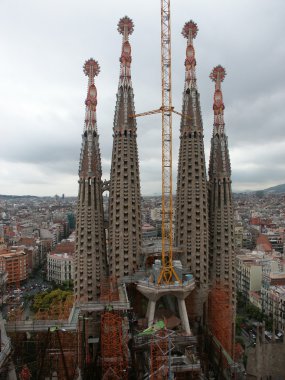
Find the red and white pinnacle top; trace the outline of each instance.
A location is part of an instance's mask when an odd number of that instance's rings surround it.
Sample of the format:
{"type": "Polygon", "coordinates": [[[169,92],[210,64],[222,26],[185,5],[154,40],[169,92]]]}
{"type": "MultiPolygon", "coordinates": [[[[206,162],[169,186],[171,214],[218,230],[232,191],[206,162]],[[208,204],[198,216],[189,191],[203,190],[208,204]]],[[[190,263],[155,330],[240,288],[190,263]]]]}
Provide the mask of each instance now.
{"type": "Polygon", "coordinates": [[[185,71],[186,69],[185,78],[185,90],[192,88],[196,88],[196,78],[195,65],[196,67],[195,50],[193,44],[193,39],[196,37],[198,30],[197,24],[191,20],[188,22],[186,22],[182,30],[182,34],[187,40],[186,56],[185,63],[185,71]]]}
{"type": "Polygon", "coordinates": [[[84,130],[97,130],[96,123],[96,117],[97,95],[97,91],[96,87],[94,83],[94,78],[98,75],[100,71],[100,67],[97,61],[92,58],[85,62],[83,69],[85,75],[88,76],[88,88],[87,97],[85,101],[86,109],[85,121],[85,125],[84,130]]]}
{"type": "Polygon", "coordinates": [[[120,59],[120,81],[119,86],[124,85],[131,85],[131,60],[132,62],[131,53],[131,46],[128,40],[128,36],[133,33],[134,27],[133,21],[129,17],[125,16],[119,20],[118,29],[119,33],[123,35],[122,47],[122,51],[120,59]]]}
{"type": "Polygon", "coordinates": [[[214,67],[210,75],[210,77],[215,83],[214,104],[213,102],[214,118],[214,134],[218,134],[216,133],[223,134],[224,132],[224,109],[225,107],[223,101],[223,97],[221,89],[221,83],[224,79],[226,75],[226,71],[221,65],[217,65],[219,66],[214,67]]]}

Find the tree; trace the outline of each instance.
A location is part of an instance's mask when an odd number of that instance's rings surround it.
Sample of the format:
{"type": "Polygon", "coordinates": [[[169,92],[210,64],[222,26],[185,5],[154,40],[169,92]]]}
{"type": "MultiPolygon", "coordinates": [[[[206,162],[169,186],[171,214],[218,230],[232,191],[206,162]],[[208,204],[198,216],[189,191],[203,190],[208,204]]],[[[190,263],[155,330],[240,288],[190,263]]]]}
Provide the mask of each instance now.
{"type": "Polygon", "coordinates": [[[257,320],[261,322],[263,319],[263,313],[255,306],[251,304],[248,304],[246,307],[246,311],[250,318],[257,320]]]}
{"type": "Polygon", "coordinates": [[[72,230],[76,229],[75,228],[76,221],[74,213],[71,213],[71,212],[67,214],[67,216],[69,227],[72,230]]]}
{"type": "Polygon", "coordinates": [[[53,306],[66,300],[68,296],[73,294],[73,292],[72,291],[57,289],[55,290],[50,291],[52,292],[46,292],[35,295],[34,302],[32,307],[35,312],[36,312],[40,310],[47,310],[51,308],[51,306],[53,306]]]}
{"type": "Polygon", "coordinates": [[[236,315],[236,333],[237,335],[241,335],[241,329],[243,324],[245,323],[246,319],[244,316],[240,315],[236,315]]]}

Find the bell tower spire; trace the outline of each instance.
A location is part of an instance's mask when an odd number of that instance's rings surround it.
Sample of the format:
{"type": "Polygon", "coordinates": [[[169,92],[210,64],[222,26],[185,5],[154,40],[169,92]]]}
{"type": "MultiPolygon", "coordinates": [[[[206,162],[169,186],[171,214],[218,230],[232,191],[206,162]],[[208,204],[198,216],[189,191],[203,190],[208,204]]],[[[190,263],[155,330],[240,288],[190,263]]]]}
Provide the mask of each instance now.
{"type": "Polygon", "coordinates": [[[99,75],[100,69],[98,64],[95,60],[91,59],[85,62],[84,68],[84,72],[87,77],[88,75],[88,88],[87,97],[85,102],[86,108],[85,129],[91,129],[96,130],[96,117],[97,95],[97,90],[94,82],[95,76],[99,75]]]}
{"type": "Polygon", "coordinates": [[[85,75],[88,76],[88,85],[87,96],[85,102],[86,108],[85,113],[84,134],[83,138],[83,142],[80,160],[79,173],[80,177],[92,176],[101,177],[101,163],[98,139],[97,124],[96,112],[97,102],[97,90],[94,81],[95,76],[99,75],[100,69],[97,61],[90,59],[86,61],[83,70],[85,75]]]}
{"type": "Polygon", "coordinates": [[[210,75],[210,77],[215,83],[214,101],[213,105],[214,115],[214,134],[218,133],[219,134],[223,134],[224,132],[224,111],[225,107],[223,101],[223,97],[221,88],[221,84],[224,79],[226,75],[226,71],[221,65],[215,67],[212,71],[210,75]]]}
{"type": "Polygon", "coordinates": [[[193,44],[194,39],[197,35],[198,30],[197,23],[190,21],[184,24],[182,31],[182,35],[187,39],[185,65],[185,79],[182,103],[182,114],[180,128],[180,141],[178,167],[176,201],[175,240],[176,246],[182,251],[182,260],[184,267],[188,269],[195,277],[196,287],[186,300],[187,310],[191,320],[195,319],[204,320],[208,293],[208,221],[207,188],[205,158],[204,150],[202,117],[200,107],[200,96],[197,87],[195,50],[193,44]]]}
{"type": "Polygon", "coordinates": [[[84,303],[94,301],[98,298],[100,291],[100,279],[106,275],[106,246],[104,224],[103,202],[102,193],[102,182],[101,178],[102,174],[96,113],[97,101],[97,92],[94,80],[100,69],[98,63],[93,59],[89,59],[84,66],[84,72],[88,79],[88,84],[87,97],[85,103],[86,107],[84,129],[82,137],[82,143],[79,166],[79,188],[77,208],[76,231],[76,247],[74,261],[74,268],[75,272],[74,287],[75,297],[78,303],[84,303]]]}
{"type": "Polygon", "coordinates": [[[214,100],[213,104],[214,116],[213,133],[211,141],[211,146],[209,172],[209,226],[210,236],[209,253],[211,290],[209,296],[209,328],[227,352],[233,357],[234,353],[234,331],[235,309],[235,260],[233,206],[231,184],[231,169],[227,137],[225,133],[224,112],[225,107],[223,101],[223,97],[221,88],[221,84],[226,75],[225,69],[219,65],[212,70],[210,77],[215,83],[214,100]]]}
{"type": "Polygon", "coordinates": [[[109,260],[110,274],[120,278],[127,276],[132,275],[139,265],[141,257],[141,202],[137,137],[136,119],[129,116],[135,114],[133,89],[131,79],[131,46],[128,39],[134,28],[132,20],[126,16],[118,22],[118,31],[123,36],[121,56],[120,57],[120,74],[115,111],[113,133],[113,144],[110,179],[109,216],[109,260]]]}
{"type": "Polygon", "coordinates": [[[214,118],[213,131],[210,160],[209,177],[213,178],[216,175],[222,178],[228,177],[226,178],[230,181],[231,173],[231,169],[228,146],[227,137],[224,130],[225,126],[224,119],[224,111],[225,107],[223,101],[223,96],[221,88],[221,84],[224,79],[226,75],[226,71],[223,67],[219,65],[214,68],[211,73],[210,77],[215,83],[214,100],[213,104],[214,118]]]}
{"type": "Polygon", "coordinates": [[[122,42],[122,50],[120,58],[120,85],[126,85],[124,86],[131,85],[131,64],[132,60],[131,53],[131,46],[129,42],[129,35],[133,34],[134,26],[132,20],[126,16],[119,20],[118,27],[118,32],[123,35],[122,42]]]}
{"type": "Polygon", "coordinates": [[[196,68],[195,49],[193,43],[193,39],[195,39],[197,35],[198,31],[198,28],[196,22],[195,24],[192,20],[190,21],[185,23],[181,33],[187,40],[186,54],[185,65],[185,84],[186,90],[192,88],[196,88],[196,73],[195,66],[196,68]]]}

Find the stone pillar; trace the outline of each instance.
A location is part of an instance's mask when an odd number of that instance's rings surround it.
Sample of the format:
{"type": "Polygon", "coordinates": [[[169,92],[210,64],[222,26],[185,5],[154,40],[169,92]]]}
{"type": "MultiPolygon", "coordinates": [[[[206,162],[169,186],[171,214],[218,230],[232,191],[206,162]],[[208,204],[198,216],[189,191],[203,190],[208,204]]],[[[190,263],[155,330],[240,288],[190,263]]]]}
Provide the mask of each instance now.
{"type": "Polygon", "coordinates": [[[181,321],[182,327],[188,335],[192,335],[189,322],[188,316],[186,308],[185,299],[181,299],[177,298],[178,302],[179,313],[181,321]]]}
{"type": "Polygon", "coordinates": [[[153,324],[154,318],[155,313],[156,301],[152,300],[149,299],[148,307],[147,310],[148,326],[149,327],[153,324]]]}

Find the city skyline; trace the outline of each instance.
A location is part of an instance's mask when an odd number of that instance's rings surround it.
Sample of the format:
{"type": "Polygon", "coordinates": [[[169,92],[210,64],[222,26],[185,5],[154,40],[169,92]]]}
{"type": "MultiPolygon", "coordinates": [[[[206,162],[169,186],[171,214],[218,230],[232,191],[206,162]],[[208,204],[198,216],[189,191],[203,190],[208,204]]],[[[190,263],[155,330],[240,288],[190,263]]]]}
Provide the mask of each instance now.
{"type": "MultiPolygon", "coordinates": [[[[96,81],[98,94],[97,116],[104,179],[109,179],[111,160],[113,123],[119,68],[118,62],[121,49],[121,40],[116,30],[119,19],[126,14],[133,19],[135,26],[132,36],[132,77],[137,113],[159,108],[161,103],[160,78],[160,2],[146,1],[142,8],[132,1],[122,0],[119,5],[113,0],[99,6],[93,1],[73,2],[62,1],[59,5],[55,0],[45,4],[30,0],[24,4],[16,0],[13,9],[7,0],[0,3],[0,14],[3,58],[0,63],[0,121],[1,125],[0,162],[0,194],[22,195],[27,194],[43,196],[63,193],[67,196],[76,196],[78,188],[78,163],[84,120],[86,85],[82,70],[83,62],[91,57],[99,61],[101,71],[96,81]]],[[[196,67],[198,87],[200,94],[205,140],[205,147],[207,170],[209,163],[210,141],[213,122],[213,90],[209,75],[213,66],[220,64],[226,68],[228,75],[223,87],[226,131],[229,138],[232,171],[233,191],[257,190],[284,183],[285,153],[285,139],[283,131],[285,89],[282,69],[285,58],[285,47],[282,37],[285,28],[282,17],[285,10],[285,4],[280,0],[274,2],[274,7],[267,0],[237,1],[204,1],[202,6],[198,0],[176,2],[171,2],[172,12],[173,102],[176,110],[181,112],[182,94],[184,79],[185,42],[181,32],[184,23],[191,19],[197,23],[199,29],[195,44],[197,63],[196,67]]],[[[138,145],[142,191],[142,195],[161,194],[161,119],[160,114],[137,119],[138,145]]],[[[174,188],[176,188],[180,117],[173,116],[173,150],[174,188]]]]}

